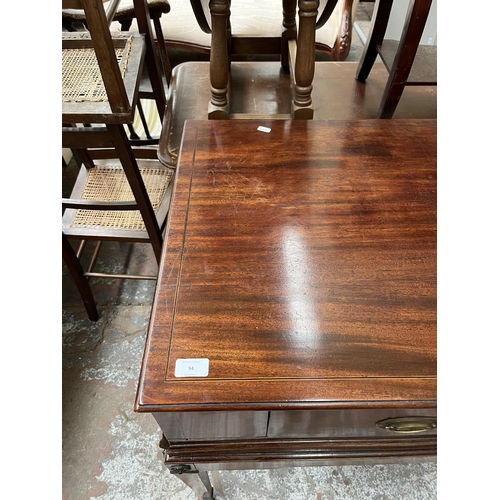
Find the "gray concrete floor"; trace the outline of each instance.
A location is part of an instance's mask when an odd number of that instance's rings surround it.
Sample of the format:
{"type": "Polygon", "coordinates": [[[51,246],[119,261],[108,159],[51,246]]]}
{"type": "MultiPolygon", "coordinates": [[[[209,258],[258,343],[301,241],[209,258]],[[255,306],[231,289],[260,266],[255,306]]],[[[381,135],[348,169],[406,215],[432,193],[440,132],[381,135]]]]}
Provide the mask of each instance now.
{"type": "MultiPolygon", "coordinates": [[[[88,320],[79,295],[64,265],[62,276],[62,500],[196,500],[196,494],[164,468],[159,447],[160,432],[152,416],[133,412],[134,400],[154,290],[155,282],[125,280],[93,280],[91,284],[101,318],[95,323],[88,320]]],[[[354,500],[358,499],[381,500],[429,500],[437,498],[437,467],[435,463],[417,463],[413,464],[293,468],[251,471],[221,471],[221,478],[227,500],[354,500]]],[[[156,264],[150,248],[146,245],[123,243],[109,243],[104,246],[98,265],[101,269],[119,272],[124,263],[130,272],[156,272],[156,264]]],[[[78,168],[72,161],[63,171],[63,192],[71,182],[78,168]]],[[[363,48],[359,39],[355,33],[349,60],[359,60],[363,48]]],[[[368,22],[372,5],[366,4],[357,12],[360,22],[368,22]]]]}

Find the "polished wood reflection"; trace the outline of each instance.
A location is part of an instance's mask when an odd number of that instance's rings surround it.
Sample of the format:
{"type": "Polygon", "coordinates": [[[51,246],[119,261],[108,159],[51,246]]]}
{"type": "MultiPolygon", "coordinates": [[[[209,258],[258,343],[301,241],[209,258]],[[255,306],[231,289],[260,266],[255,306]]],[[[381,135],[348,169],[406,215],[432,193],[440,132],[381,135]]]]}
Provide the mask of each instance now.
{"type": "Polygon", "coordinates": [[[436,397],[436,120],[287,121],[211,121],[188,121],[185,127],[173,201],[136,404],[137,411],[321,408],[406,407],[433,407],[436,397]],[[205,378],[175,378],[175,361],[181,358],[209,358],[209,375],[205,378]],[[259,125],[271,128],[269,134],[258,130],[259,125]]]}

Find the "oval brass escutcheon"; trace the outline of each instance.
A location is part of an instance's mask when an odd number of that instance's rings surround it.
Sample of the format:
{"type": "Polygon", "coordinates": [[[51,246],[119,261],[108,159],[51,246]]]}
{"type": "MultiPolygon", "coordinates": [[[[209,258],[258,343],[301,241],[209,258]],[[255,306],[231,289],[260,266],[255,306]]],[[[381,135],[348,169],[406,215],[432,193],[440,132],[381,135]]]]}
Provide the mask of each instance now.
{"type": "Polygon", "coordinates": [[[411,434],[424,432],[436,429],[437,427],[437,417],[427,417],[418,416],[414,417],[401,417],[389,418],[381,420],[375,423],[378,427],[394,433],[407,434],[411,434]]]}

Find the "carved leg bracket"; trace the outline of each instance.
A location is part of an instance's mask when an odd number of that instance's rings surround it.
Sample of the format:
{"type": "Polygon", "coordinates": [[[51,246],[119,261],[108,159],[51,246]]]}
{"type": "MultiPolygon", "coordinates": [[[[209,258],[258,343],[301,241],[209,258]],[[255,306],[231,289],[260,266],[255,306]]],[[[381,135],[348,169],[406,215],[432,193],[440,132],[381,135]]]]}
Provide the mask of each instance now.
{"type": "Polygon", "coordinates": [[[224,497],[220,476],[218,471],[212,471],[215,488],[212,485],[207,471],[199,471],[194,463],[169,463],[167,450],[169,445],[167,440],[163,434],[159,444],[163,451],[164,462],[170,473],[176,476],[192,489],[198,497],[202,497],[205,500],[215,500],[216,491],[224,497]]]}
{"type": "MultiPolygon", "coordinates": [[[[203,500],[215,500],[216,493],[214,488],[211,483],[208,473],[205,471],[198,471],[194,465],[195,464],[177,464],[169,466],[170,472],[175,475],[193,490],[198,497],[203,497],[203,500]]],[[[217,483],[220,485],[220,478],[217,483]]]]}

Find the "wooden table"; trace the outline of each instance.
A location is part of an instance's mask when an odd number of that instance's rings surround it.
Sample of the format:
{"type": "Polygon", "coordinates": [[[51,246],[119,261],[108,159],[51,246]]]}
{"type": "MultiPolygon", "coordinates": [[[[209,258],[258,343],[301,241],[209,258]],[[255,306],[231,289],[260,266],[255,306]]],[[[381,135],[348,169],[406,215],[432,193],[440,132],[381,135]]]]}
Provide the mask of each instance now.
{"type": "Polygon", "coordinates": [[[191,485],[200,479],[212,493],[207,470],[292,466],[423,461],[435,459],[436,447],[436,120],[390,120],[346,121],[186,121],[173,201],[136,400],[136,411],[152,413],[161,427],[167,467],[191,485]],[[269,127],[270,132],[258,131],[259,126],[269,127]]]}

